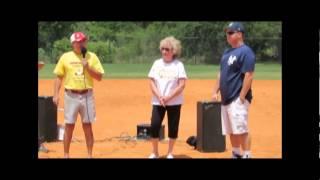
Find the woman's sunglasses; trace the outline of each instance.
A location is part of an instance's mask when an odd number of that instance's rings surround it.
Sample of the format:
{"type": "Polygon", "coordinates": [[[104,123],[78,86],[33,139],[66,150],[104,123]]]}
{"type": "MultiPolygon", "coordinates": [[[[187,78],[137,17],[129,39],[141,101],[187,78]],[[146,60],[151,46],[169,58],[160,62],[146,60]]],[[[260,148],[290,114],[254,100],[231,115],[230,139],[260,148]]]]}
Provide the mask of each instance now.
{"type": "Polygon", "coordinates": [[[171,50],[168,48],[161,48],[161,52],[162,51],[164,50],[168,52],[169,51],[171,50]]]}

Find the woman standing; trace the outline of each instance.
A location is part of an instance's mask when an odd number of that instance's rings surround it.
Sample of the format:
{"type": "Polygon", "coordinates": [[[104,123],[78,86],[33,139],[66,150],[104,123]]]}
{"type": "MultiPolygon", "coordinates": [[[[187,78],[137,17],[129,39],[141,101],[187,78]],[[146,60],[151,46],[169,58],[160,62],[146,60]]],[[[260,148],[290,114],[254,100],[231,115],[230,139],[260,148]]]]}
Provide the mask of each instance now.
{"type": "Polygon", "coordinates": [[[160,49],[162,56],[162,58],[155,61],[148,75],[150,79],[150,83],[151,89],[153,95],[152,99],[152,103],[151,132],[152,152],[149,158],[158,158],[159,156],[158,150],[159,134],[162,122],[167,111],[169,134],[169,145],[168,149],[167,158],[173,159],[173,154],[172,154],[175,141],[178,135],[178,129],[179,125],[180,115],[181,106],[183,102],[183,97],[182,93],[185,86],[185,82],[187,78],[183,63],[177,59],[181,53],[181,46],[180,41],[171,36],[163,39],[160,43],[160,49]]]}

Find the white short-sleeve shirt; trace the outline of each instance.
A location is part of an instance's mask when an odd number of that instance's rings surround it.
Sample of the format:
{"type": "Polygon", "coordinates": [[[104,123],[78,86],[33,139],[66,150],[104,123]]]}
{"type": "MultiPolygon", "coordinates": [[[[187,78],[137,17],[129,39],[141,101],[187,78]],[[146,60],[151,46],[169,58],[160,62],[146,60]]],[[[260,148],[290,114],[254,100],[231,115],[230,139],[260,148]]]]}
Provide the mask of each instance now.
{"type": "MultiPolygon", "coordinates": [[[[187,76],[182,62],[176,59],[168,63],[167,63],[161,58],[162,59],[155,60],[155,61],[152,66],[148,75],[148,77],[154,79],[157,87],[160,91],[161,96],[168,96],[178,85],[178,80],[182,78],[187,79],[187,76]]],[[[182,91],[180,94],[176,96],[166,103],[168,105],[179,105],[183,103],[183,98],[182,91]]],[[[160,103],[157,97],[153,95],[152,100],[152,104],[155,105],[160,105],[160,103]]]]}

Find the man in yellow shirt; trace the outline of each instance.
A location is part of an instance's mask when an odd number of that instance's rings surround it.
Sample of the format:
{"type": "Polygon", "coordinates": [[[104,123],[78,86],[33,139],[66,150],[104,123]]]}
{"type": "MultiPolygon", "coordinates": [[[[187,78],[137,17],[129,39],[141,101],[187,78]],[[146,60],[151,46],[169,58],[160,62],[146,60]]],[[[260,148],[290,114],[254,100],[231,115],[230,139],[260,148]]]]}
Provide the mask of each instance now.
{"type": "Polygon", "coordinates": [[[53,72],[57,75],[54,85],[54,94],[53,101],[58,107],[59,101],[59,93],[63,79],[64,81],[64,115],[65,123],[64,146],[64,157],[69,159],[69,150],[75,123],[78,113],[80,114],[82,121],[82,126],[84,131],[88,153],[88,157],[91,159],[94,140],[91,123],[95,121],[95,109],[93,91],[93,79],[100,81],[104,73],[104,71],[99,59],[94,53],[86,51],[87,42],[87,38],[85,34],[81,32],[76,32],[71,35],[70,39],[73,51],[68,52],[63,54],[59,60],[53,72]]]}

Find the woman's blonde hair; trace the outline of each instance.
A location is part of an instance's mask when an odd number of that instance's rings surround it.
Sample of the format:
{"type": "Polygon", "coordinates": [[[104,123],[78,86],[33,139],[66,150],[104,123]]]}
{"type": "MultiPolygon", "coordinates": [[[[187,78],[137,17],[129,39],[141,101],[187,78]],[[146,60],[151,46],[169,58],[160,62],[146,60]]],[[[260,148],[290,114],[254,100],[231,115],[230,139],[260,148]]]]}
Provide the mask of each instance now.
{"type": "Polygon", "coordinates": [[[160,45],[159,48],[161,52],[161,48],[165,45],[168,44],[172,47],[173,57],[175,58],[180,57],[181,53],[181,49],[182,49],[180,41],[173,37],[174,36],[170,36],[165,38],[160,41],[160,45]]]}

